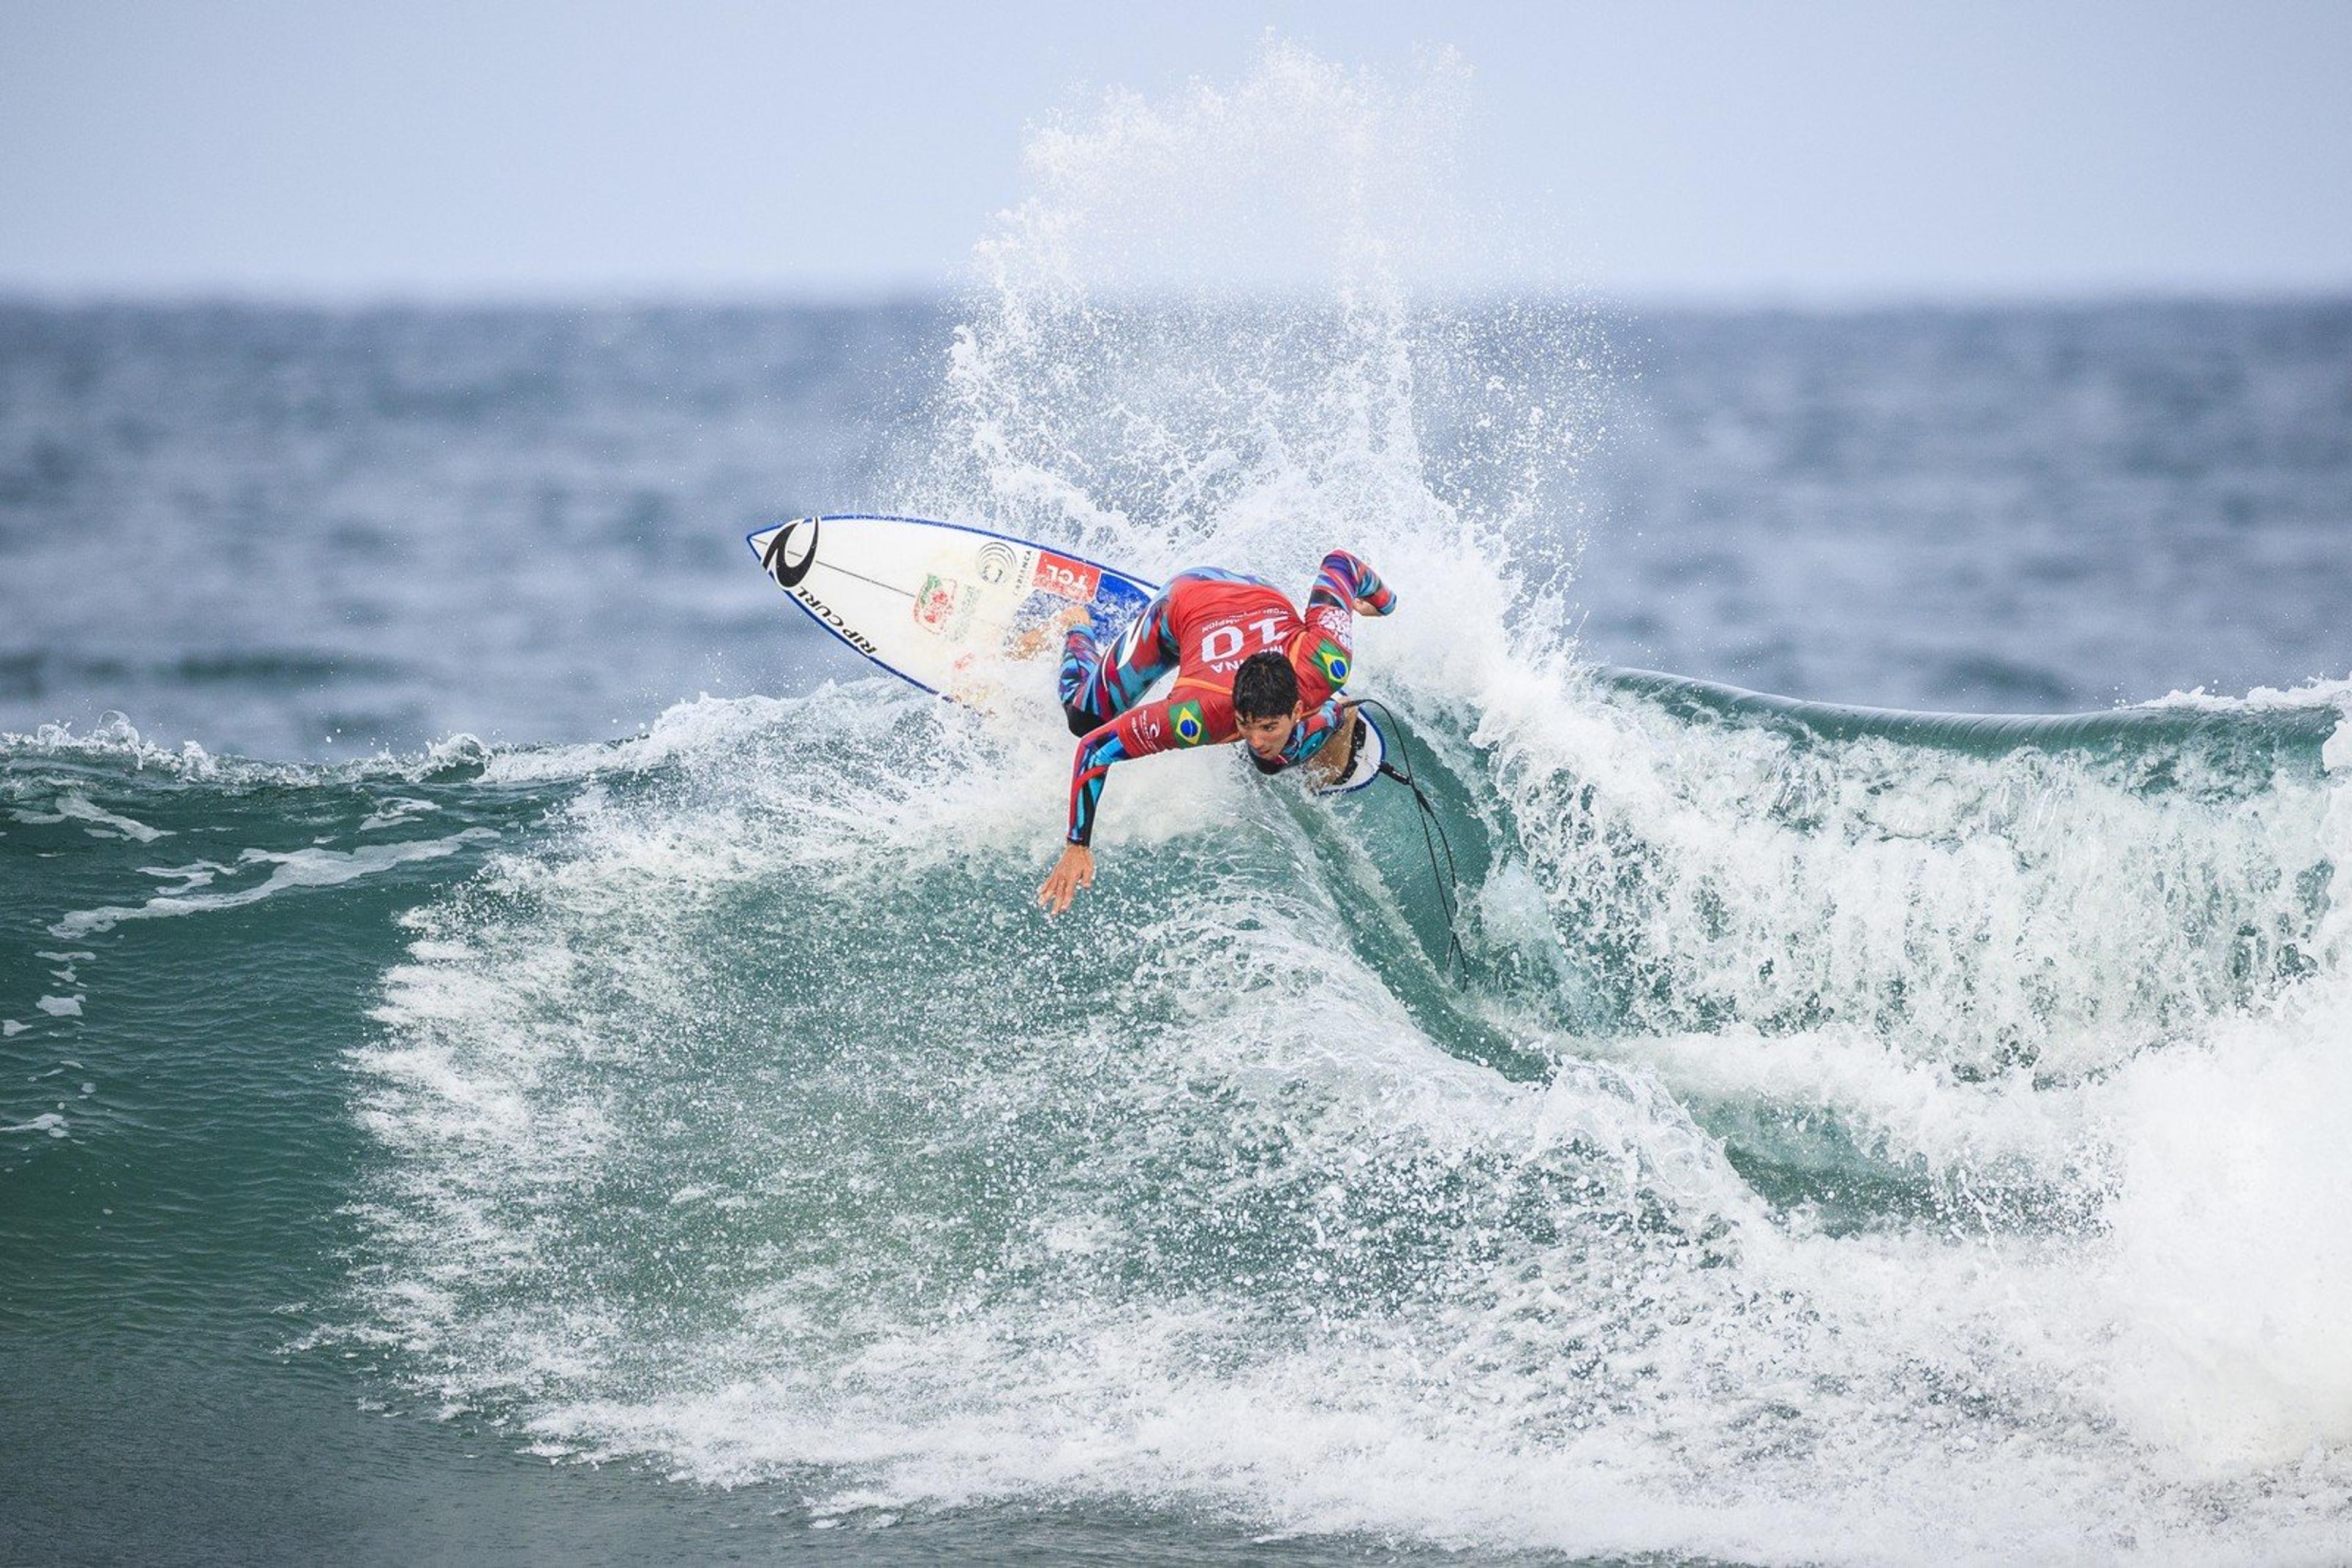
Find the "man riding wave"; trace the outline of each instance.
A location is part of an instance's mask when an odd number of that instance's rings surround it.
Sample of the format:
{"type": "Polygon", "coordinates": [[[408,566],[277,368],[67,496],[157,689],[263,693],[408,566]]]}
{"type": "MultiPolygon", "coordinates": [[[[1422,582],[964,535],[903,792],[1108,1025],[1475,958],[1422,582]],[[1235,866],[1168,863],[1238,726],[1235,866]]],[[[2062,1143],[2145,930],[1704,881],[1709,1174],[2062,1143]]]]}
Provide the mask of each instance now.
{"type": "Polygon", "coordinates": [[[1257,769],[1270,774],[1316,757],[1340,736],[1339,762],[1353,754],[1354,705],[1338,696],[1350,672],[1353,614],[1389,615],[1396,598],[1364,562],[1337,549],[1324,558],[1303,617],[1281,591],[1261,580],[1209,567],[1180,573],[1106,648],[1083,624],[1066,636],[1058,687],[1071,731],[1081,738],[1074,759],[1066,848],[1038,895],[1048,913],[1060,914],[1094,878],[1089,837],[1108,768],[1118,762],[1162,751],[1244,741],[1257,769]],[[1137,707],[1144,692],[1172,669],[1177,679],[1163,700],[1137,707]]]}

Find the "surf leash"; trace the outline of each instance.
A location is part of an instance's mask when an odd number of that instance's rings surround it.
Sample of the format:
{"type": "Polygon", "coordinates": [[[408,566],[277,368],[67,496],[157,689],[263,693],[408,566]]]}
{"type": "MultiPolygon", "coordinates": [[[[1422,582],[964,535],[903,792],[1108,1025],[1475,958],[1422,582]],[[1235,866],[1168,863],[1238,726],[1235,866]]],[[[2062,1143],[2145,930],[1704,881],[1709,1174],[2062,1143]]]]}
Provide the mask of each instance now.
{"type": "Polygon", "coordinates": [[[1398,754],[1403,758],[1402,769],[1384,757],[1379,766],[1378,774],[1406,785],[1418,805],[1425,849],[1445,916],[1449,939],[1445,964],[1449,976],[1457,959],[1467,968],[1467,959],[1458,932],[1457,915],[1458,871],[1444,825],[1416,778],[1410,753],[1410,739],[1391,709],[1376,699],[1356,699],[1357,707],[1378,709],[1398,739],[1398,754]],[[1439,870],[1439,846],[1444,849],[1444,870],[1439,870]]]}

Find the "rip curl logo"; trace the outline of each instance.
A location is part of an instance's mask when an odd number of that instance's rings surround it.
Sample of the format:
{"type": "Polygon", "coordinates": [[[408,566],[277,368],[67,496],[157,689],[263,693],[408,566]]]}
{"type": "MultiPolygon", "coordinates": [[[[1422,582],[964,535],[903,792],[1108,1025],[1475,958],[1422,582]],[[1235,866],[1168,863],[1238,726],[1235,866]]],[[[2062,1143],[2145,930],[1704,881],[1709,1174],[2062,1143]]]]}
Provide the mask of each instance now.
{"type": "Polygon", "coordinates": [[[1170,710],[1170,721],[1177,744],[1182,748],[1200,745],[1207,737],[1207,728],[1201,705],[1197,700],[1186,700],[1176,705],[1170,710]]]}
{"type": "Polygon", "coordinates": [[[793,598],[821,622],[851,646],[870,658],[878,651],[873,643],[855,629],[835,612],[804,587],[796,587],[791,590],[793,598]]]}
{"type": "Polygon", "coordinates": [[[819,534],[819,520],[813,517],[788,522],[775,533],[769,542],[762,557],[762,566],[782,587],[787,590],[796,589],[814,563],[819,534]],[[795,560],[788,552],[788,546],[804,524],[806,528],[805,546],[795,560]]]}
{"type": "Polygon", "coordinates": [[[1328,683],[1336,688],[1345,683],[1349,671],[1349,663],[1345,652],[1330,641],[1326,640],[1319,643],[1312,657],[1313,661],[1328,683]]]}

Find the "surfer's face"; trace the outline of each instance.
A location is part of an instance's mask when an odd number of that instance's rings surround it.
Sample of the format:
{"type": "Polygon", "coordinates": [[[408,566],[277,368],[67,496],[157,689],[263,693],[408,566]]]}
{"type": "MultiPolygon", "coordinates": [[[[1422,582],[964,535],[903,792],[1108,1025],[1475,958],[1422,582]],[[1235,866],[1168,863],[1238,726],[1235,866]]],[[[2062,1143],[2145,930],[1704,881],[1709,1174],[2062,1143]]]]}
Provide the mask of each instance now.
{"type": "Polygon", "coordinates": [[[1242,740],[1257,755],[1269,761],[1278,756],[1288,738],[1297,718],[1296,710],[1291,717],[1276,716],[1244,718],[1237,715],[1235,721],[1242,740]]]}

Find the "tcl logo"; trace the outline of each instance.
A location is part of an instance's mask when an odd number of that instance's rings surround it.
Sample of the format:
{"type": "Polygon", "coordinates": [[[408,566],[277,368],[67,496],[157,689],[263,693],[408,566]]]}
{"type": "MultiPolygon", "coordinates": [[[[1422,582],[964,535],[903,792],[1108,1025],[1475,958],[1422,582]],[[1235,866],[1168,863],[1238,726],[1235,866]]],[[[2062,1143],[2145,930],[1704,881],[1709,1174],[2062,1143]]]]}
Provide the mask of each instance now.
{"type": "Polygon", "coordinates": [[[1034,587],[1081,603],[1091,602],[1099,588],[1102,573],[1098,567],[1042,550],[1033,575],[1034,587]]]}

